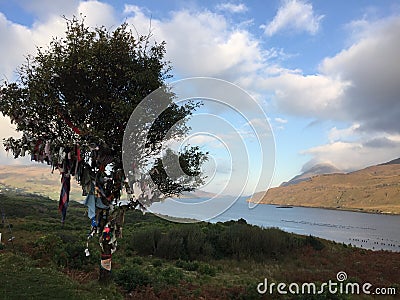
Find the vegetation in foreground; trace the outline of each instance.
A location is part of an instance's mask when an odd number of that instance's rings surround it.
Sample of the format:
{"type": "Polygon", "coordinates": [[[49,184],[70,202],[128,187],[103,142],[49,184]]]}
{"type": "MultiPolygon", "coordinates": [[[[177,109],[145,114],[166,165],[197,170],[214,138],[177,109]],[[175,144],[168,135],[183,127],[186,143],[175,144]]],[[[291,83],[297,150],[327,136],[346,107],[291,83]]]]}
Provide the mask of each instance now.
{"type": "MultiPolygon", "coordinates": [[[[98,283],[99,254],[100,250],[96,239],[90,242],[90,256],[85,257],[86,237],[89,225],[84,206],[71,201],[66,224],[62,228],[56,202],[39,196],[4,192],[0,196],[0,207],[5,214],[4,227],[0,228],[3,244],[0,251],[1,280],[0,299],[91,299],[95,298],[103,299],[258,299],[263,297],[257,293],[257,284],[267,278],[269,282],[301,283],[312,282],[319,284],[335,279],[338,271],[346,271],[351,282],[369,282],[375,286],[400,288],[400,253],[380,251],[375,252],[314,238],[290,234],[274,228],[264,229],[246,224],[244,220],[213,224],[203,222],[194,224],[175,224],[151,215],[133,211],[127,213],[123,235],[113,259],[113,280],[107,285],[98,283]],[[7,241],[11,236],[8,223],[15,238],[12,243],[7,241]]],[[[358,297],[346,295],[318,295],[318,299],[354,299],[358,297]]],[[[289,296],[283,297],[276,293],[265,298],[271,299],[294,298],[289,296]]],[[[308,294],[295,299],[314,299],[308,294]]],[[[366,296],[357,296],[361,299],[373,299],[366,296]]]]}

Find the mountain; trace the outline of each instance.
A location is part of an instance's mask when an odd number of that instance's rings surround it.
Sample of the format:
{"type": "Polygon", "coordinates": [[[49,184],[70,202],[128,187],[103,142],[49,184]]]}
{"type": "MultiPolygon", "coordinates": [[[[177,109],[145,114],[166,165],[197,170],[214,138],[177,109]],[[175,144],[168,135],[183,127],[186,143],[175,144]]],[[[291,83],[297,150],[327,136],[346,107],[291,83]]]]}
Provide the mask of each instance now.
{"type": "MultiPolygon", "coordinates": [[[[29,193],[33,193],[48,197],[54,200],[59,200],[61,185],[59,172],[56,169],[53,174],[51,167],[46,165],[34,164],[36,165],[0,165],[0,188],[5,187],[12,189],[18,189],[29,193]]],[[[70,199],[73,200],[80,201],[84,200],[82,193],[82,189],[73,177],[71,180],[71,188],[70,199]]],[[[190,192],[184,192],[181,198],[204,198],[223,197],[223,196],[203,191],[196,191],[190,192]]]]}
{"type": "Polygon", "coordinates": [[[398,158],[393,160],[392,160],[388,162],[381,164],[382,165],[389,165],[396,164],[400,164],[400,158],[398,158]]]}
{"type": "Polygon", "coordinates": [[[313,177],[317,175],[328,174],[339,173],[343,173],[343,172],[331,164],[327,163],[321,163],[312,167],[306,171],[301,174],[294,177],[290,180],[288,182],[284,182],[279,186],[287,186],[299,183],[303,181],[306,181],[313,177]]]}
{"type": "MultiPolygon", "coordinates": [[[[38,194],[54,200],[59,200],[59,198],[61,187],[61,178],[57,169],[52,174],[52,167],[45,165],[38,164],[36,165],[6,165],[0,166],[0,186],[2,185],[8,188],[17,189],[25,192],[38,194]]],[[[84,199],[81,188],[73,178],[71,181],[71,188],[70,199],[80,201],[84,199]]]]}
{"type": "Polygon", "coordinates": [[[269,189],[268,191],[254,194],[248,201],[269,204],[328,208],[361,211],[379,213],[385,213],[400,214],[400,158],[390,162],[365,168],[360,170],[349,173],[339,173],[319,175],[312,177],[305,181],[301,181],[295,184],[288,185],[269,189]]]}
{"type": "Polygon", "coordinates": [[[194,190],[196,191],[188,192],[183,192],[181,196],[178,197],[181,198],[209,198],[218,197],[216,198],[222,197],[222,196],[209,192],[198,190],[194,190]]]}

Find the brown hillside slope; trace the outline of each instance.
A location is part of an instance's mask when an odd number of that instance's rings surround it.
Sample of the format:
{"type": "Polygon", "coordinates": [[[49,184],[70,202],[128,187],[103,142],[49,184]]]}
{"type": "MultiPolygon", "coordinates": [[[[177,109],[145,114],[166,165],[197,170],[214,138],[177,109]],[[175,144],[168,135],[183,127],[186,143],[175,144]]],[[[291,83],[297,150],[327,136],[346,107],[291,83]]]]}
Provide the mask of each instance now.
{"type": "MultiPolygon", "coordinates": [[[[54,200],[59,200],[59,197],[61,188],[60,175],[58,170],[55,170],[53,175],[51,172],[52,170],[51,166],[38,165],[22,166],[23,165],[4,166],[0,166],[0,184],[6,185],[8,187],[21,189],[26,192],[38,194],[48,197],[54,200]]],[[[73,200],[79,201],[83,200],[81,187],[76,183],[75,179],[71,179],[71,192],[70,199],[73,200]]]]}
{"type": "MultiPolygon", "coordinates": [[[[54,174],[51,173],[52,169],[50,166],[37,164],[27,166],[21,165],[14,165],[10,166],[6,165],[0,165],[0,189],[2,184],[10,188],[17,188],[29,193],[33,193],[42,195],[58,201],[61,187],[60,176],[59,171],[55,169],[54,174]]],[[[73,177],[71,180],[71,189],[70,200],[81,201],[85,199],[82,195],[82,189],[73,177]]],[[[211,198],[217,195],[202,191],[196,191],[194,192],[188,192],[181,196],[181,198],[211,198]]]]}
{"type": "Polygon", "coordinates": [[[379,213],[385,213],[400,214],[400,164],[390,164],[369,167],[358,171],[346,174],[338,174],[318,175],[312,178],[308,181],[302,182],[294,185],[274,188],[269,189],[267,193],[262,197],[262,193],[255,194],[249,201],[265,204],[291,205],[296,206],[331,208],[349,210],[354,210],[379,213]]]}

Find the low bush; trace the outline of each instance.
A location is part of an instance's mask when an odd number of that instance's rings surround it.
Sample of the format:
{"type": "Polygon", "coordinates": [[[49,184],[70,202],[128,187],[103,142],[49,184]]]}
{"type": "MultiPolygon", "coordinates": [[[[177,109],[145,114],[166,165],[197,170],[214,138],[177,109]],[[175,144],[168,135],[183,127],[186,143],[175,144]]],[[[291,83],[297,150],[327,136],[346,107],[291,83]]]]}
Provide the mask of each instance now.
{"type": "Polygon", "coordinates": [[[179,268],[181,268],[187,271],[197,271],[200,265],[197,261],[188,261],[178,260],[175,262],[175,266],[179,268]]]}
{"type": "Polygon", "coordinates": [[[156,259],[152,261],[152,263],[153,267],[158,268],[162,266],[163,264],[162,260],[160,259],[156,259]]]}
{"type": "Polygon", "coordinates": [[[159,283],[169,285],[175,285],[182,281],[184,279],[184,275],[182,270],[169,266],[161,271],[160,274],[159,279],[159,283]]]}
{"type": "Polygon", "coordinates": [[[150,285],[152,284],[152,277],[145,271],[138,266],[133,266],[125,267],[119,270],[115,273],[115,277],[114,279],[116,283],[123,287],[126,291],[130,292],[138,287],[150,285]]]}
{"type": "Polygon", "coordinates": [[[205,275],[211,276],[215,276],[217,272],[216,268],[210,265],[205,263],[201,263],[199,266],[198,271],[200,274],[205,275]]]}
{"type": "Polygon", "coordinates": [[[313,236],[310,235],[306,237],[305,242],[306,245],[310,245],[313,249],[319,251],[323,249],[324,249],[325,245],[318,239],[313,236]]]}
{"type": "MultiPolygon", "coordinates": [[[[242,222],[229,221],[225,223],[209,224],[204,223],[194,224],[184,224],[170,228],[164,228],[164,232],[157,226],[146,226],[135,232],[133,232],[131,242],[129,246],[131,250],[136,252],[141,255],[153,255],[160,258],[171,259],[178,259],[186,261],[202,260],[204,261],[223,258],[233,258],[238,260],[247,259],[257,260],[276,259],[286,254],[307,244],[311,245],[314,249],[319,249],[324,246],[320,241],[312,237],[306,239],[292,235],[276,228],[271,228],[265,229],[242,222]]],[[[193,265],[192,268],[198,268],[193,265]]]]}

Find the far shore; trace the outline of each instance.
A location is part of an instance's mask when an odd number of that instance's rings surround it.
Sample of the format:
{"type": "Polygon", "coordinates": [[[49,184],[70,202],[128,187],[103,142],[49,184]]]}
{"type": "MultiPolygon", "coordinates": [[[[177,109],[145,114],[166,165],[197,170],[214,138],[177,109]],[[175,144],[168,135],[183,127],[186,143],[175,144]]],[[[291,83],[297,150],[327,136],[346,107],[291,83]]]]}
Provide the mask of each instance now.
{"type": "Polygon", "coordinates": [[[394,215],[400,215],[400,210],[399,212],[395,211],[394,212],[390,211],[386,211],[374,209],[362,208],[357,208],[339,207],[317,206],[308,205],[304,205],[285,203],[280,203],[276,202],[276,203],[272,202],[270,203],[262,202],[258,202],[254,200],[250,197],[245,201],[252,203],[256,203],[262,205],[271,205],[279,207],[286,207],[288,208],[293,207],[314,208],[332,210],[336,210],[347,211],[363,213],[375,214],[394,215]]]}

